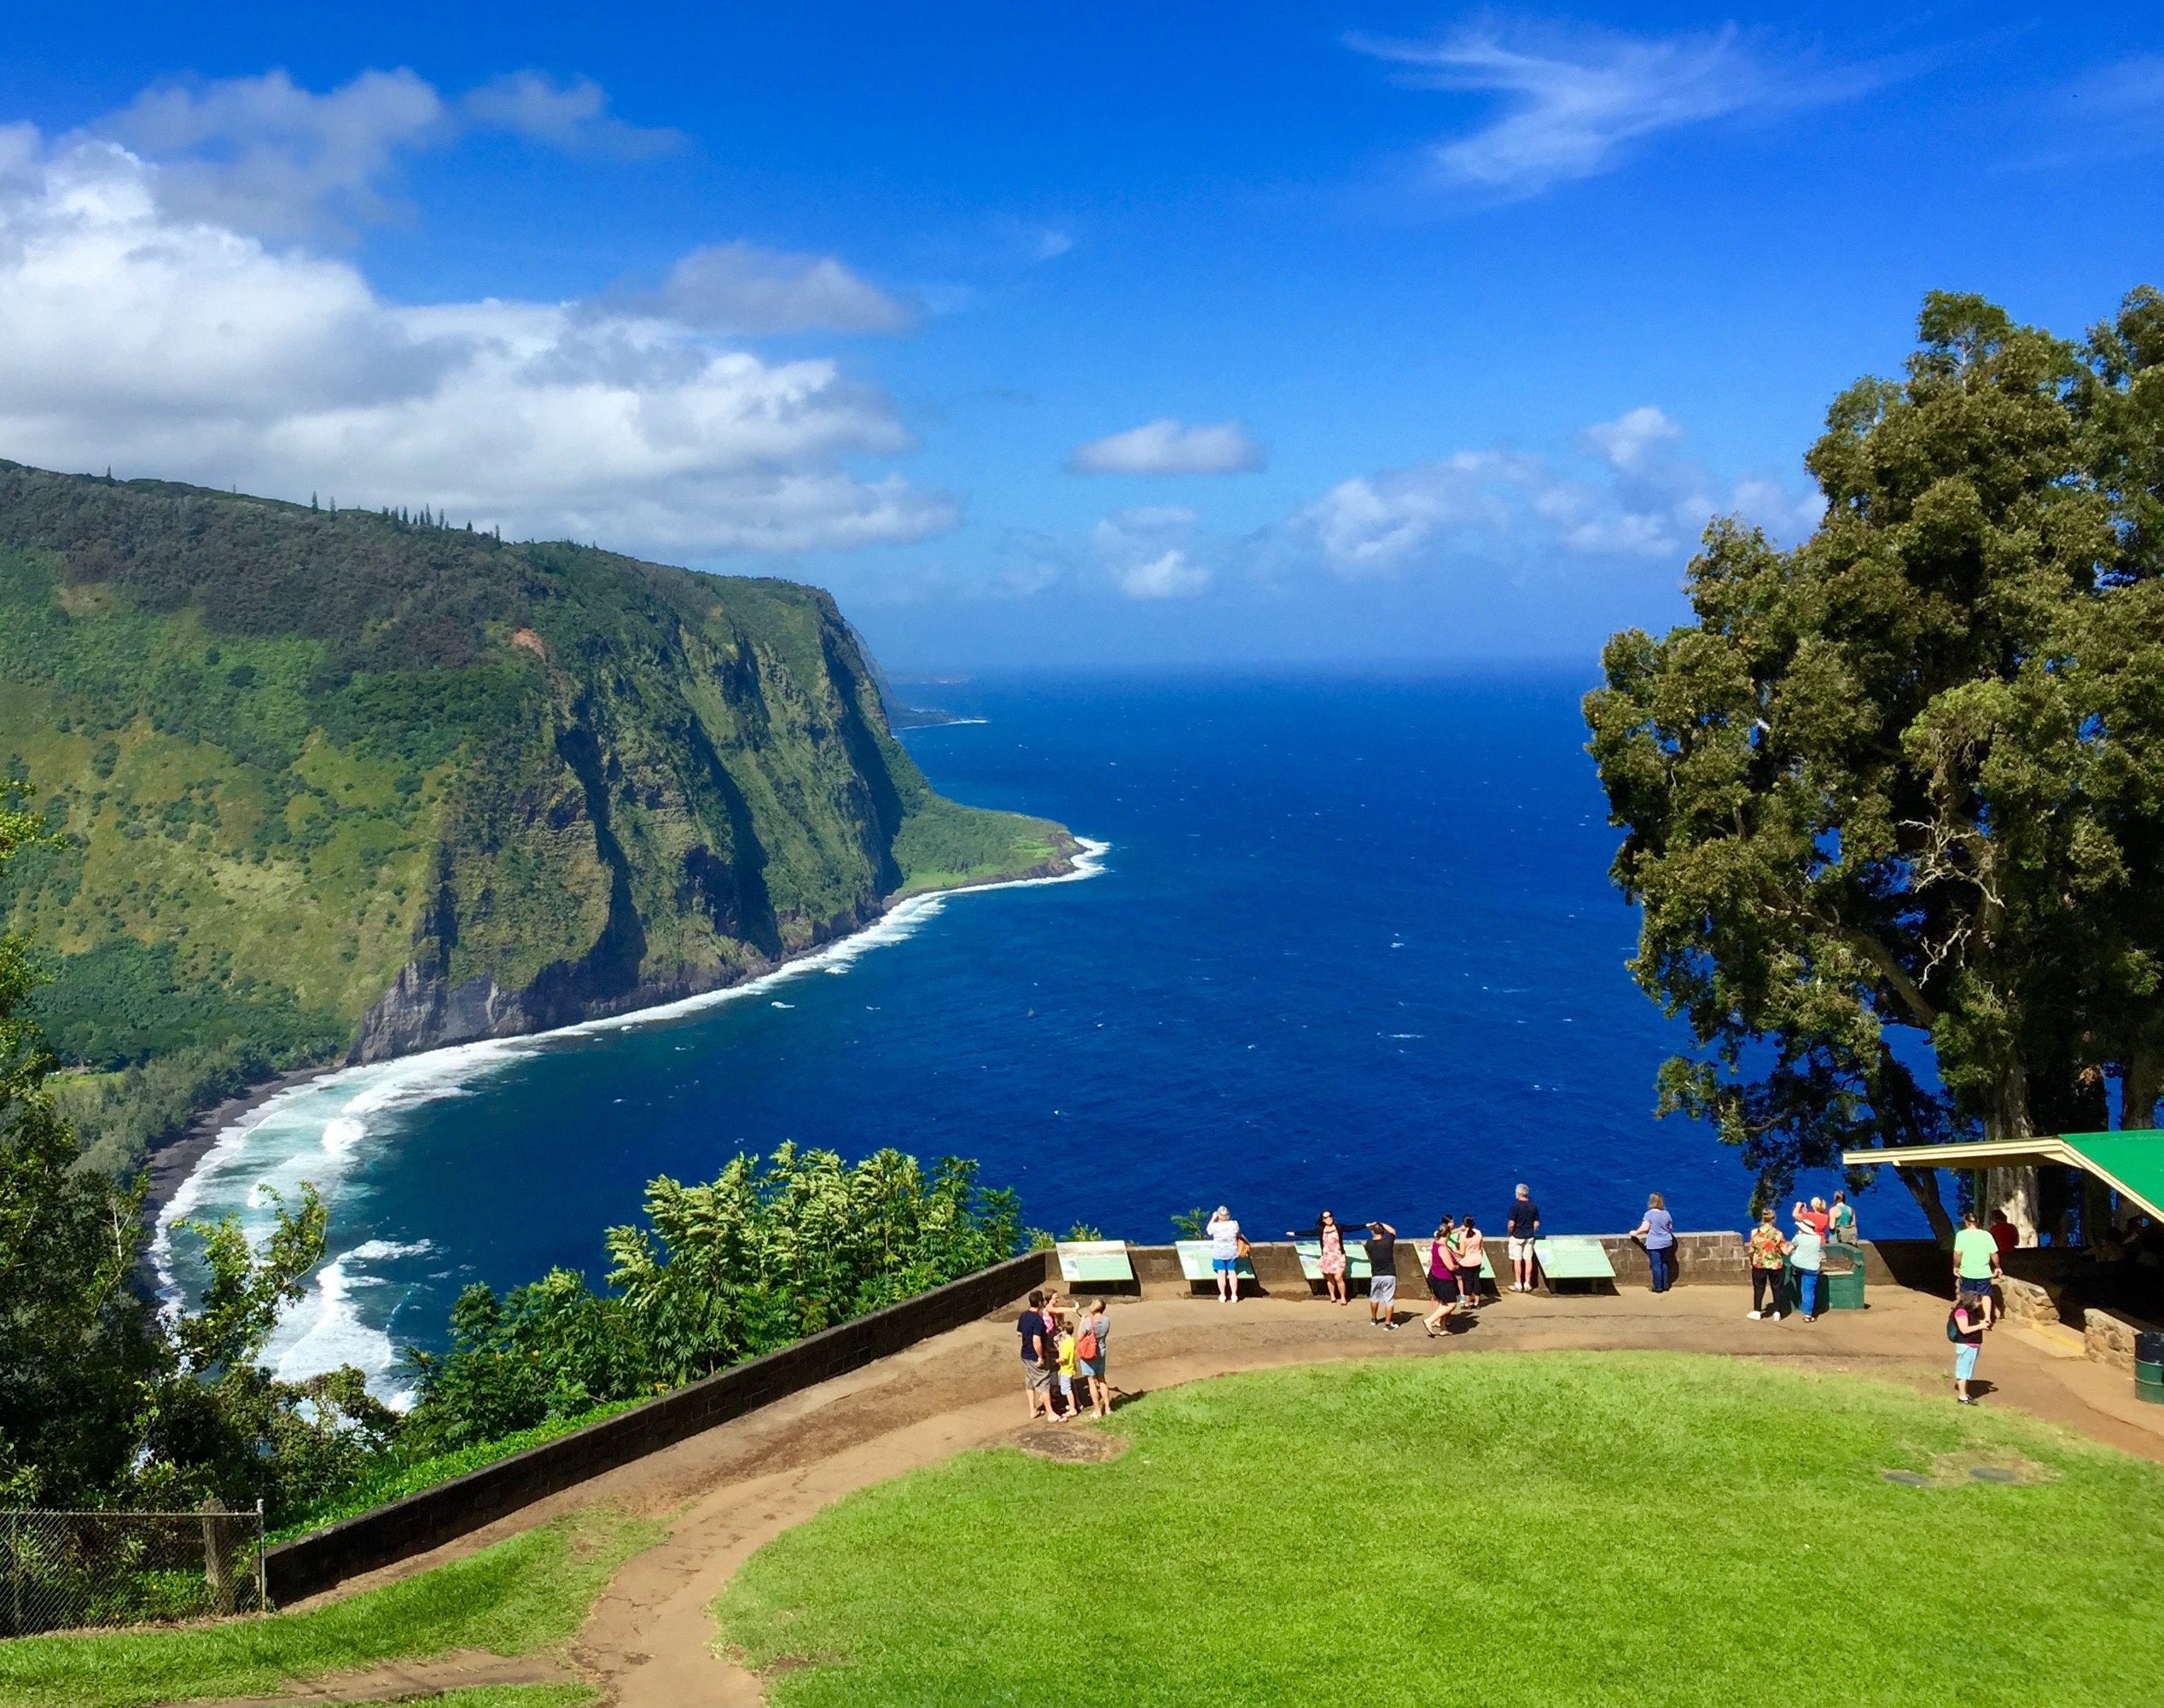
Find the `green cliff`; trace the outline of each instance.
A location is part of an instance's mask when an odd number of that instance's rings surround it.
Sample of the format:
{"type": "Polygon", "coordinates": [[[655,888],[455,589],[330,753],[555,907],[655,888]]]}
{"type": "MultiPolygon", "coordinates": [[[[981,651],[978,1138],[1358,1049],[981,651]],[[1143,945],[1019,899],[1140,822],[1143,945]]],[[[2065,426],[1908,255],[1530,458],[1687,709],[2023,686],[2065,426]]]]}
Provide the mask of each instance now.
{"type": "Polygon", "coordinates": [[[545,1028],[727,985],[864,923],[906,892],[1066,869],[1072,841],[1053,823],[961,806],[937,796],[888,730],[873,667],[826,593],[780,580],[713,577],[567,544],[522,544],[380,513],[332,512],[163,483],[62,476],[0,462],[0,785],[44,812],[64,845],[18,857],[1,903],[55,974],[38,1008],[64,1060],[138,1074],[177,1057],[287,1066],[390,1056],[454,1041],[545,1028]]]}

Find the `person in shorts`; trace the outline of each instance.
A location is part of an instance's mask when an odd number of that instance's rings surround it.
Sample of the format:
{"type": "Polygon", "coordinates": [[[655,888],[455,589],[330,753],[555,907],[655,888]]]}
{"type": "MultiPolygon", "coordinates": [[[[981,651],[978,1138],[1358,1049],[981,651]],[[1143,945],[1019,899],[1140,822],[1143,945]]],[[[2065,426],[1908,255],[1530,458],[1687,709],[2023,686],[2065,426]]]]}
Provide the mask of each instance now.
{"type": "Polygon", "coordinates": [[[1973,1210],[1963,1214],[1962,1229],[1954,1235],[1953,1265],[1957,1296],[1975,1298],[1980,1304],[1984,1327],[1992,1327],[1995,1313],[1992,1287],[2001,1273],[2000,1248],[1992,1235],[1979,1225],[1979,1217],[1973,1210]]]}
{"type": "Polygon", "coordinates": [[[1111,1403],[1107,1368],[1109,1324],[1107,1299],[1097,1298],[1077,1322],[1078,1371],[1086,1379],[1089,1397],[1095,1415],[1101,1418],[1110,1415],[1111,1403]]]}
{"type": "Polygon", "coordinates": [[[1533,1276],[1539,1218],[1537,1205],[1531,1200],[1527,1184],[1517,1184],[1506,1223],[1507,1250],[1515,1273],[1511,1290],[1526,1293],[1533,1291],[1533,1276]]]}
{"type": "Polygon", "coordinates": [[[1430,1339],[1442,1333],[1442,1324],[1459,1306],[1462,1295],[1457,1273],[1453,1247],[1454,1227],[1451,1218],[1446,1216],[1436,1229],[1431,1243],[1427,1268],[1428,1285],[1435,1307],[1423,1320],[1423,1326],[1430,1339]]]}
{"type": "Polygon", "coordinates": [[[1975,1404],[1969,1387],[1979,1355],[1986,1322],[1986,1307],[1974,1294],[1959,1294],[1949,1320],[1949,1334],[1955,1339],[1954,1378],[1957,1403],[1975,1404]]]}
{"type": "Polygon", "coordinates": [[[1237,1303],[1239,1281],[1237,1270],[1241,1231],[1239,1223],[1232,1217],[1226,1205],[1219,1205],[1204,1230],[1210,1244],[1210,1257],[1221,1303],[1237,1303]]]}
{"type": "Polygon", "coordinates": [[[1386,1222],[1367,1223],[1368,1236],[1365,1245],[1371,1270],[1368,1298],[1371,1323],[1394,1333],[1394,1301],[1396,1293],[1395,1255],[1396,1229],[1386,1222]]]}
{"type": "Polygon", "coordinates": [[[1034,1421],[1041,1415],[1051,1420],[1052,1327],[1043,1310],[1045,1297],[1042,1290],[1033,1290],[1017,1322],[1025,1381],[1028,1421],[1034,1421]]]}
{"type": "Polygon", "coordinates": [[[1464,1312],[1478,1310],[1482,1301],[1481,1270],[1485,1259],[1484,1238],[1471,1215],[1460,1217],[1455,1250],[1457,1277],[1464,1312]]]}
{"type": "Polygon", "coordinates": [[[1059,1402],[1057,1415],[1061,1421],[1068,1420],[1079,1414],[1079,1405],[1076,1390],[1076,1379],[1078,1373],[1078,1335],[1073,1325],[1062,1325],[1056,1337],[1056,1362],[1059,1402]]]}

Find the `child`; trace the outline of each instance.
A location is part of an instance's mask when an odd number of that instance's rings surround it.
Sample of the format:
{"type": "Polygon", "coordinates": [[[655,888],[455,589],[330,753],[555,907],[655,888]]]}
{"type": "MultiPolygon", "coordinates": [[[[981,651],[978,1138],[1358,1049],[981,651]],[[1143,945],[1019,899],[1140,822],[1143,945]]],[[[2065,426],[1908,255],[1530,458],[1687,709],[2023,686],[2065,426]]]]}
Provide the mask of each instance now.
{"type": "Polygon", "coordinates": [[[1957,1403],[1966,1405],[1976,1403],[1969,1391],[1969,1381],[1973,1376],[1987,1323],[1986,1305],[1970,1294],[1959,1294],[1949,1320],[1949,1338],[1955,1341],[1954,1376],[1957,1403]]]}
{"type": "Polygon", "coordinates": [[[1077,1370],[1077,1335],[1072,1322],[1062,1323],[1057,1339],[1057,1383],[1060,1397],[1059,1420],[1068,1420],[1077,1415],[1079,1409],[1074,1395],[1073,1384],[1077,1370]]]}

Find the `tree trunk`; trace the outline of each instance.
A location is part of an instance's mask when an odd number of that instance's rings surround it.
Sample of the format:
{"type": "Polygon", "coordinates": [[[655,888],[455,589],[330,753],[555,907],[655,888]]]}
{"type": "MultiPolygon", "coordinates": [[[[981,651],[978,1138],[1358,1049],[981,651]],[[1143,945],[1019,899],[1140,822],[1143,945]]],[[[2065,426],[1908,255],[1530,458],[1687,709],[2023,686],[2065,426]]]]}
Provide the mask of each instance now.
{"type": "Polygon", "coordinates": [[[1952,1223],[1942,1203],[1935,1170],[1895,1166],[1897,1176],[1911,1193],[1924,1213],[1936,1239],[1942,1246],[1951,1246],[1954,1232],[1952,1223]]]}
{"type": "Polygon", "coordinates": [[[1992,1168],[1984,1171],[1984,1200],[1979,1211],[2001,1212],[2017,1231],[2019,1246],[2033,1248],[2038,1243],[2040,1198],[2037,1166],[2030,1165],[1992,1168]]]}
{"type": "Polygon", "coordinates": [[[2016,1062],[2004,1070],[1995,1095],[1984,1116],[1984,1137],[1991,1141],[2023,1139],[2033,1136],[2029,1110],[2027,1077],[2025,1066],[2016,1062]]]}
{"type": "Polygon", "coordinates": [[[2125,1066],[2122,1084],[2122,1104],[2120,1124],[2123,1130],[2147,1130],[2154,1126],[2155,1108],[2160,1097],[2164,1095],[2164,1051],[2145,1047],[2137,1050],[2125,1066]]]}

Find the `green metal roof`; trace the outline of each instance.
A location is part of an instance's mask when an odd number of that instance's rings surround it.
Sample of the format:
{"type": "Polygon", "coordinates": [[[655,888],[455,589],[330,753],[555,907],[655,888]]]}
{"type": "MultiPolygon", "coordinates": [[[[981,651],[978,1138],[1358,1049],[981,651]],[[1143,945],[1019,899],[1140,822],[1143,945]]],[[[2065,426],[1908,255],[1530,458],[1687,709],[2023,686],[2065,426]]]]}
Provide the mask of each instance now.
{"type": "Polygon", "coordinates": [[[1986,1168],[2053,1164],[2075,1167],[2092,1174],[2155,1217],[2164,1220],[2164,1130],[2138,1130],[2004,1141],[1844,1151],[1845,1165],[1866,1166],[1886,1164],[1911,1167],[1986,1168]]]}

